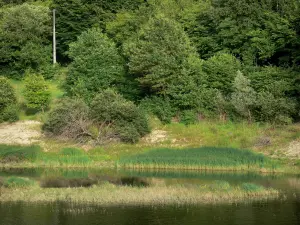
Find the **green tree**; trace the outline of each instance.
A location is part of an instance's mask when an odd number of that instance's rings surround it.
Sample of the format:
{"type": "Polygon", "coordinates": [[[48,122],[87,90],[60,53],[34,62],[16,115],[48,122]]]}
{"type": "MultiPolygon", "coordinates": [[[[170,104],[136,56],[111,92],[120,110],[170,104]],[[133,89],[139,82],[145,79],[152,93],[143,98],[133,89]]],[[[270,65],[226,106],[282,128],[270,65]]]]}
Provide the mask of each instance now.
{"type": "Polygon", "coordinates": [[[74,61],[70,64],[65,86],[69,95],[81,97],[90,102],[91,100],[97,93],[114,85],[118,86],[124,83],[124,76],[125,72],[123,59],[119,54],[115,45],[112,41],[97,28],[93,28],[83,33],[78,37],[78,40],[70,45],[69,57],[74,61]]]}
{"type": "Polygon", "coordinates": [[[128,58],[129,73],[138,80],[143,90],[147,90],[148,94],[156,94],[173,97],[179,99],[184,93],[189,91],[186,85],[197,85],[196,82],[202,78],[203,74],[201,70],[201,62],[198,58],[196,53],[182,27],[176,22],[161,16],[157,16],[150,19],[139,31],[137,36],[129,40],[124,46],[125,54],[128,58]],[[178,95],[177,91],[182,87],[184,88],[183,93],[178,95]]]}
{"type": "Polygon", "coordinates": [[[98,0],[94,1],[88,0],[53,0],[53,5],[51,6],[57,10],[57,35],[58,49],[57,47],[58,54],[58,58],[61,62],[65,62],[69,60],[67,53],[69,48],[69,44],[75,41],[77,37],[83,32],[94,26],[100,27],[101,29],[105,29],[105,25],[108,21],[112,20],[117,12],[124,10],[132,10],[137,8],[144,0],[120,0],[108,1],[98,0]]]}
{"type": "Polygon", "coordinates": [[[48,106],[50,102],[51,92],[50,94],[49,88],[42,75],[27,75],[24,80],[24,95],[26,103],[25,103],[28,108],[40,111],[40,110],[44,111],[48,106]]]}
{"type": "Polygon", "coordinates": [[[214,88],[219,90],[223,93],[222,94],[226,95],[230,94],[233,90],[233,82],[235,77],[238,70],[241,70],[242,67],[240,61],[236,59],[233,55],[221,53],[214,56],[203,62],[203,70],[207,75],[208,85],[210,88],[214,88]]]}
{"type": "Polygon", "coordinates": [[[0,65],[10,70],[21,72],[23,72],[27,69],[39,70],[43,67],[51,62],[51,45],[49,39],[51,32],[49,8],[47,7],[32,5],[25,3],[23,4],[1,9],[0,11],[1,15],[0,30],[0,65]]]}
{"type": "Polygon", "coordinates": [[[13,88],[5,77],[1,76],[0,77],[0,122],[8,121],[11,122],[18,120],[17,109],[17,100],[15,92],[13,88]]]}
{"type": "Polygon", "coordinates": [[[256,93],[252,87],[250,85],[250,80],[245,77],[239,70],[233,84],[234,90],[233,94],[232,92],[231,101],[232,105],[234,106],[236,110],[242,117],[247,118],[250,123],[252,122],[252,111],[256,104],[256,93]]]}

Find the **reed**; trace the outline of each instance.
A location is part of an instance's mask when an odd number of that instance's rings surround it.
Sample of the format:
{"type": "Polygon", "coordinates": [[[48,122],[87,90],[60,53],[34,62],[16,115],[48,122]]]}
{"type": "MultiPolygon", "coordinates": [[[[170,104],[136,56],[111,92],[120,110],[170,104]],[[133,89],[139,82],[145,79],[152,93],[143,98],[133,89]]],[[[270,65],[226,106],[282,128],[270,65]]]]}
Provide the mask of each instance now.
{"type": "Polygon", "coordinates": [[[26,178],[11,176],[13,177],[10,177],[4,180],[3,185],[4,187],[11,188],[15,188],[26,187],[34,185],[36,183],[33,180],[26,178]]]}
{"type": "Polygon", "coordinates": [[[221,170],[231,170],[264,171],[266,170],[271,171],[275,171],[279,166],[279,164],[271,160],[264,155],[255,153],[249,150],[244,150],[229,148],[201,147],[203,148],[179,149],[158,149],[131,156],[123,157],[118,161],[118,165],[122,167],[139,169],[142,168],[176,169],[221,170]]]}
{"type": "Polygon", "coordinates": [[[0,162],[3,163],[18,163],[24,161],[28,161],[32,162],[36,160],[37,156],[41,153],[41,148],[38,146],[29,146],[3,145],[0,144],[0,162]]]}
{"type": "Polygon", "coordinates": [[[258,200],[262,200],[278,198],[279,194],[277,190],[264,188],[256,191],[248,191],[238,186],[236,187],[228,187],[224,188],[224,184],[219,187],[216,185],[213,191],[210,186],[193,186],[189,187],[179,186],[164,186],[166,185],[144,187],[124,186],[119,186],[108,183],[100,185],[94,185],[88,188],[50,188],[44,189],[40,187],[11,189],[2,188],[0,191],[1,195],[0,202],[7,202],[22,201],[28,203],[49,203],[59,201],[73,203],[84,203],[100,205],[166,205],[170,204],[175,205],[209,204],[241,202],[258,200]]]}

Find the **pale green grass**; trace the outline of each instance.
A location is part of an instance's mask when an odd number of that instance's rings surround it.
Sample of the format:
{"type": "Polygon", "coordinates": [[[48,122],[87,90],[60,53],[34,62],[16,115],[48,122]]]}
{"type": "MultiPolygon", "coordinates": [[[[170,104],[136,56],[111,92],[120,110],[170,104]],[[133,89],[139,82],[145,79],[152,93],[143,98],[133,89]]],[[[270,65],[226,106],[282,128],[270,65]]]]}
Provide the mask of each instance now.
{"type": "Polygon", "coordinates": [[[100,205],[169,205],[204,204],[227,203],[240,202],[258,200],[262,200],[278,198],[279,194],[278,190],[261,188],[255,191],[248,191],[239,187],[228,188],[226,184],[226,188],[224,188],[224,184],[220,189],[216,185],[213,191],[210,186],[190,186],[192,187],[156,185],[144,188],[128,186],[116,186],[110,183],[106,183],[100,186],[96,185],[89,188],[49,188],[43,189],[38,187],[34,187],[27,189],[0,189],[0,202],[9,202],[22,201],[28,203],[47,203],[59,201],[73,203],[84,203],[100,205]]]}
{"type": "MultiPolygon", "coordinates": [[[[23,93],[24,89],[24,82],[22,81],[16,80],[12,80],[11,78],[10,82],[14,88],[16,92],[18,102],[21,107],[20,106],[21,109],[19,113],[20,120],[41,120],[43,116],[41,112],[31,115],[26,114],[24,107],[25,101],[23,93]]],[[[56,99],[61,98],[64,94],[63,90],[59,87],[60,85],[58,81],[48,80],[46,81],[49,87],[49,90],[51,94],[51,101],[50,106],[56,99]]]]}

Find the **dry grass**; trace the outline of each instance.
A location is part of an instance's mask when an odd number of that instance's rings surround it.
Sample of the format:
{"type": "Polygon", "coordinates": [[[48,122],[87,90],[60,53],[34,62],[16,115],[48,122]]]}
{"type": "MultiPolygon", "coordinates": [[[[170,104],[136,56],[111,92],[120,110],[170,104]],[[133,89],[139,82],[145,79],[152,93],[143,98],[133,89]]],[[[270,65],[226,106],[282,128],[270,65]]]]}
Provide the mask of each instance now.
{"type": "Polygon", "coordinates": [[[2,188],[0,191],[0,201],[2,202],[23,201],[27,203],[46,203],[60,201],[64,201],[72,203],[88,203],[100,205],[166,205],[170,204],[174,205],[197,204],[206,204],[225,203],[242,202],[251,200],[260,200],[273,199],[279,197],[279,192],[272,189],[264,189],[256,192],[246,191],[238,187],[227,191],[212,191],[206,186],[201,186],[189,188],[187,187],[158,186],[143,188],[128,186],[117,186],[107,183],[100,186],[94,186],[90,188],[75,188],[53,189],[55,188],[43,189],[38,187],[25,189],[15,189],[11,190],[2,188]]]}

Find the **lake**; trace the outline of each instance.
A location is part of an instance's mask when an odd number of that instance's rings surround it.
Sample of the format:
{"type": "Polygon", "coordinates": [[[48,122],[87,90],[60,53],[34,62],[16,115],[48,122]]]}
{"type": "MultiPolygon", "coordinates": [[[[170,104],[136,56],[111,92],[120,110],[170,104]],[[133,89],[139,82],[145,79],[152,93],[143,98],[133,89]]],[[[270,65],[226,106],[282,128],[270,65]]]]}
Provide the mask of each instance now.
{"type": "Polygon", "coordinates": [[[240,173],[193,171],[178,171],[174,172],[166,171],[131,171],[109,170],[60,170],[38,169],[8,169],[0,171],[0,177],[17,176],[30,178],[45,184],[54,185],[48,180],[53,177],[64,180],[75,180],[95,178],[117,183],[121,185],[140,185],[154,180],[157,182],[163,182],[167,185],[193,185],[210,183],[216,180],[226,181],[233,185],[237,185],[244,182],[249,182],[281,190],[283,194],[277,200],[257,201],[249,201],[241,203],[227,204],[183,205],[153,206],[111,206],[102,207],[94,205],[78,204],[63,202],[36,204],[20,202],[2,203],[0,198],[0,225],[18,225],[16,224],[29,225],[79,225],[83,224],[134,225],[203,225],[233,225],[237,224],[250,225],[300,225],[300,177],[289,175],[262,175],[254,173],[240,173]]]}

